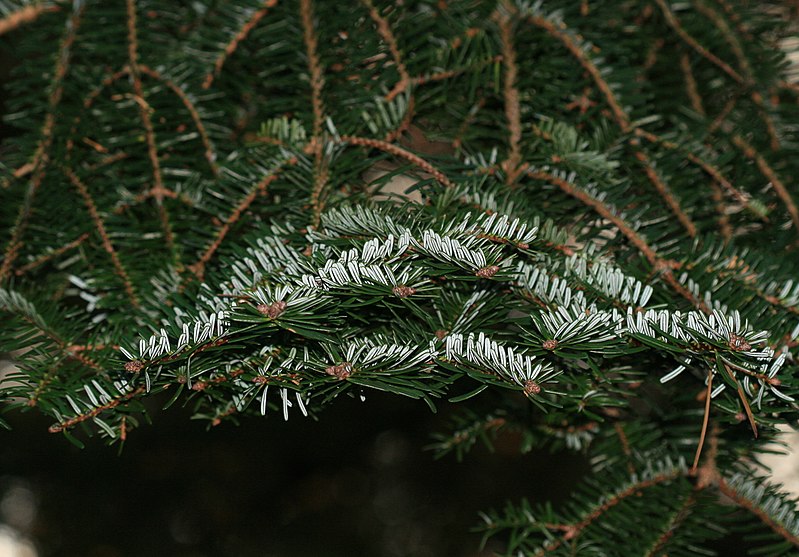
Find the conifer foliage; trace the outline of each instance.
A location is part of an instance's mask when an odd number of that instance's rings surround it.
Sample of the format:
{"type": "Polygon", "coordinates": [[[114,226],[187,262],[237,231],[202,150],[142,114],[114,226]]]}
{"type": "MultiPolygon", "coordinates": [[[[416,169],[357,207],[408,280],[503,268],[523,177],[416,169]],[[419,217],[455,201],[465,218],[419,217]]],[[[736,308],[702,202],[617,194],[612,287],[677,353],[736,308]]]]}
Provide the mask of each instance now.
{"type": "Polygon", "coordinates": [[[476,442],[512,432],[521,439],[520,451],[542,446],[583,452],[592,470],[564,507],[520,500],[481,515],[480,532],[505,541],[507,555],[696,555],[727,530],[743,532],[760,555],[795,554],[799,547],[799,513],[756,464],[779,424],[795,425],[799,414],[799,143],[799,85],[791,82],[783,42],[794,16],[782,3],[741,0],[568,0],[524,1],[428,0],[332,2],[317,0],[0,0],[0,29],[22,60],[7,86],[5,121],[13,132],[2,148],[0,298],[0,352],[13,352],[19,368],[0,383],[3,409],[37,410],[53,418],[52,430],[81,445],[91,435],[121,444],[140,425],[147,399],[190,405],[213,426],[249,414],[279,419],[318,417],[340,396],[365,397],[375,390],[461,408],[450,432],[435,434],[435,450],[462,458],[476,442]],[[404,196],[382,190],[396,174],[417,182],[404,196]]]}

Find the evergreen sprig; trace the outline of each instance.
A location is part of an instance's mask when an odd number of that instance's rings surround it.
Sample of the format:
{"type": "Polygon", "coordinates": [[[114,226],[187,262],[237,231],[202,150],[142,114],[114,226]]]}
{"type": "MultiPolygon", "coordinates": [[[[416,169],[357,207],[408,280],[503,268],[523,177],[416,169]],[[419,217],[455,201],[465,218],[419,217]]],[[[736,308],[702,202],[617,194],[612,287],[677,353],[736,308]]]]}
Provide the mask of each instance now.
{"type": "Polygon", "coordinates": [[[799,547],[796,506],[753,465],[781,424],[795,426],[799,417],[799,240],[797,123],[799,85],[788,81],[786,53],[777,46],[792,28],[782,3],[733,1],[439,1],[329,3],[310,0],[153,0],[46,2],[1,0],[0,31],[23,58],[9,83],[1,178],[0,351],[12,353],[18,368],[0,382],[3,409],[36,409],[55,420],[50,429],[77,443],[94,433],[119,444],[139,425],[147,399],[163,392],[214,425],[245,415],[318,416],[342,394],[362,399],[375,389],[424,401],[432,408],[448,402],[462,404],[451,433],[436,434],[433,449],[462,458],[478,439],[488,444],[510,431],[521,440],[519,450],[543,447],[583,452],[591,464],[589,476],[564,507],[524,502],[484,515],[484,536],[503,537],[507,555],[695,555],[729,529],[752,533],[754,552],[788,555],[799,547]],[[415,184],[404,192],[386,193],[384,186],[397,175],[415,184]],[[720,521],[729,502],[742,512],[720,521]]]}

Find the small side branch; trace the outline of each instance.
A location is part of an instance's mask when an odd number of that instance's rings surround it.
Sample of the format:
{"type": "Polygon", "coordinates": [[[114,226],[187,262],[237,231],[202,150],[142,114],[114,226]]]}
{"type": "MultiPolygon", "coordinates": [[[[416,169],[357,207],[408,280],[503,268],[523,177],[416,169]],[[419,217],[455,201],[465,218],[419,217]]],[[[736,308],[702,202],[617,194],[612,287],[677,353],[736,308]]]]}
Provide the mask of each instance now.
{"type": "Polygon", "coordinates": [[[503,86],[504,109],[509,132],[509,157],[501,164],[506,175],[506,181],[508,185],[514,183],[523,170],[520,168],[521,158],[520,145],[522,130],[520,113],[519,92],[516,86],[518,70],[516,62],[516,53],[513,42],[513,24],[511,18],[516,15],[516,11],[509,1],[504,1],[494,14],[493,18],[496,22],[499,28],[502,47],[502,60],[504,69],[503,86]]]}
{"type": "Polygon", "coordinates": [[[23,25],[33,22],[41,15],[45,13],[58,11],[62,8],[56,5],[39,4],[37,5],[29,5],[12,12],[0,20],[0,35],[10,32],[15,30],[23,25]]]}
{"type": "Polygon", "coordinates": [[[686,497],[680,507],[670,520],[665,530],[652,546],[652,548],[646,553],[646,557],[653,557],[666,555],[663,551],[669,541],[682,524],[691,514],[691,510],[696,503],[696,494],[692,491],[686,497]]]}
{"type": "MultiPolygon", "coordinates": [[[[575,57],[583,68],[590,76],[610,107],[613,119],[623,133],[629,133],[634,131],[628,115],[616,97],[607,81],[603,78],[600,71],[575,41],[552,22],[541,16],[534,16],[527,19],[535,26],[538,27],[563,44],[566,49],[575,57]]],[[[696,226],[682,209],[670,189],[660,178],[648,162],[648,158],[644,152],[640,150],[636,142],[631,141],[630,145],[634,156],[643,166],[647,177],[692,238],[696,235],[696,226]]]]}
{"type": "Polygon", "coordinates": [[[141,73],[146,75],[161,82],[169,88],[180,100],[189,113],[200,137],[205,151],[205,157],[214,176],[218,176],[218,168],[216,164],[216,155],[204,125],[194,104],[182,88],[175,83],[148,66],[141,64],[139,66],[141,73]]]}
{"type": "Polygon", "coordinates": [[[709,51],[688,33],[684,29],[667,4],[665,0],[654,0],[659,7],[667,23],[683,41],[700,55],[715,65],[735,81],[740,84],[745,84],[746,80],[735,70],[728,64],[709,51]]]}
{"type": "Polygon", "coordinates": [[[378,33],[389,49],[400,77],[399,81],[395,85],[392,89],[385,97],[386,101],[390,101],[403,92],[410,86],[411,80],[404,63],[395,37],[387,21],[379,12],[373,4],[371,0],[361,0],[369,10],[370,17],[376,24],[378,33]]]}
{"type": "Polygon", "coordinates": [[[734,502],[754,515],[759,519],[774,532],[791,544],[799,548],[799,538],[775,520],[752,501],[742,495],[732,486],[721,477],[718,482],[719,491],[728,497],[734,502]]]}
{"type": "Polygon", "coordinates": [[[240,43],[244,41],[261,20],[267,15],[270,9],[274,8],[277,4],[279,0],[266,0],[261,8],[254,12],[250,18],[235,35],[218,56],[214,64],[213,70],[206,75],[202,85],[203,89],[209,89],[214,81],[221,73],[223,67],[227,60],[237,49],[240,43]]]}
{"type": "Polygon", "coordinates": [[[692,71],[690,58],[687,53],[682,52],[680,56],[680,66],[685,82],[687,96],[688,95],[691,105],[695,112],[703,116],[706,115],[698,89],[697,84],[692,71]]]}
{"type": "Polygon", "coordinates": [[[799,234],[799,210],[793,200],[788,190],[781,180],[760,153],[757,152],[754,147],[745,140],[738,134],[732,136],[732,143],[741,150],[746,157],[754,161],[762,174],[766,179],[770,181],[772,186],[779,197],[784,203],[792,221],[795,229],[799,234]]]}
{"type": "MultiPolygon", "coordinates": [[[[255,186],[239,203],[233,210],[218,231],[214,240],[196,262],[189,267],[201,281],[204,275],[205,266],[211,259],[220,246],[232,227],[240,219],[242,214],[248,209],[259,195],[264,195],[269,185],[277,179],[280,175],[282,167],[278,167],[269,175],[260,180],[255,186]]],[[[292,165],[297,163],[296,159],[289,159],[284,165],[292,165]]]]}
{"type": "Polygon", "coordinates": [[[310,75],[311,95],[313,115],[313,135],[309,147],[314,156],[314,184],[311,196],[311,203],[313,215],[311,224],[314,228],[319,224],[323,207],[323,192],[327,182],[328,175],[321,136],[324,117],[324,105],[322,97],[322,90],[324,86],[324,79],[322,67],[317,51],[318,45],[318,38],[315,30],[313,18],[313,5],[312,0],[300,0],[300,13],[303,30],[303,37],[306,50],[307,62],[310,75]]]}
{"type": "Polygon", "coordinates": [[[541,557],[557,549],[566,543],[577,538],[585,529],[611,509],[629,498],[640,494],[642,490],[655,486],[673,481],[682,475],[681,470],[668,473],[660,474],[649,479],[637,482],[620,492],[609,498],[603,503],[597,506],[580,521],[574,524],[560,525],[547,525],[552,529],[565,531],[564,535],[559,539],[539,550],[534,556],[541,557]]]}
{"type": "Polygon", "coordinates": [[[454,183],[449,180],[446,175],[430,163],[421,157],[396,145],[381,140],[354,136],[341,136],[341,142],[356,145],[377,149],[382,151],[404,159],[431,175],[438,182],[447,187],[454,187],[454,183]]]}
{"type": "Polygon", "coordinates": [[[64,169],[66,175],[83,199],[89,213],[100,237],[105,251],[109,254],[116,273],[123,283],[124,289],[133,307],[138,307],[139,303],[134,291],[131,281],[119,258],[117,253],[112,244],[108,235],[103,221],[98,212],[95,204],[87,188],[70,167],[64,169]]]}
{"type": "Polygon", "coordinates": [[[89,237],[89,233],[84,233],[76,239],[59,248],[51,251],[30,262],[16,270],[15,273],[18,277],[39,266],[80,245],[89,237]]]}
{"type": "Polygon", "coordinates": [[[70,428],[78,424],[93,418],[106,411],[114,408],[125,402],[138,396],[145,392],[145,387],[142,386],[118,398],[114,399],[103,405],[99,406],[84,414],[81,414],[63,422],[50,426],[49,433],[58,433],[70,428]]]}
{"type": "Polygon", "coordinates": [[[41,137],[29,167],[32,174],[30,183],[13,228],[11,238],[6,248],[0,272],[0,284],[7,278],[22,246],[22,236],[26,229],[29,215],[33,205],[36,194],[44,178],[47,165],[49,160],[56,120],[56,112],[64,92],[64,80],[69,66],[71,50],[77,35],[84,9],[83,7],[73,13],[66,26],[66,31],[60,47],[55,66],[51,88],[48,98],[48,109],[41,131],[41,137]]]}
{"type": "Polygon", "coordinates": [[[175,244],[168,213],[163,203],[164,196],[163,194],[164,188],[155,134],[150,114],[150,107],[145,101],[138,60],[137,17],[135,0],[126,0],[127,12],[128,40],[128,53],[130,72],[133,83],[133,87],[146,140],[148,155],[152,169],[154,198],[156,199],[160,220],[166,243],[175,258],[176,257],[175,244]]]}
{"type": "Polygon", "coordinates": [[[620,217],[607,206],[587,193],[563,179],[543,171],[529,171],[528,176],[534,179],[543,180],[555,185],[568,195],[576,199],[592,209],[599,215],[614,224],[617,228],[639,251],[649,262],[656,271],[660,272],[665,282],[676,292],[695,306],[708,314],[710,310],[706,304],[695,296],[675,278],[672,268],[676,266],[676,262],[664,259],[657,254],[653,248],[620,217]]]}

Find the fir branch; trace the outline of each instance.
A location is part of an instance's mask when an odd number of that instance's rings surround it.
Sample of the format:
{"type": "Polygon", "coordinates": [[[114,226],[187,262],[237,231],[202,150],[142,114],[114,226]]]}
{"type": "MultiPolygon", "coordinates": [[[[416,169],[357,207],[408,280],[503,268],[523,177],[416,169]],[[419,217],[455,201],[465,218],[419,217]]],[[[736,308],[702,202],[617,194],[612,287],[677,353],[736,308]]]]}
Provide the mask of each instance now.
{"type": "MultiPolygon", "coordinates": [[[[687,147],[683,147],[676,143],[666,140],[640,128],[636,128],[635,133],[636,135],[670,150],[675,150],[684,155],[687,160],[697,165],[713,179],[714,183],[719,185],[738,202],[745,207],[749,207],[752,212],[757,213],[754,208],[751,208],[750,197],[733,186],[731,182],[724,176],[721,170],[711,164],[698,156],[687,147]]],[[[763,215],[761,217],[765,222],[769,222],[767,216],[763,215]]]]}
{"type": "MultiPolygon", "coordinates": [[[[751,75],[743,76],[726,63],[704,47],[694,38],[686,32],[668,5],[665,0],[654,0],[660,8],[668,24],[683,41],[700,55],[718,67],[731,78],[739,84],[749,87],[753,83],[751,75]]],[[[779,150],[779,141],[774,124],[767,113],[762,95],[756,91],[752,91],[749,96],[758,109],[759,113],[765,124],[770,138],[772,150],[779,150]]],[[[717,17],[710,17],[715,25],[723,24],[728,32],[725,36],[724,28],[718,27],[726,39],[730,42],[729,28],[717,17]]],[[[748,68],[748,64],[743,56],[742,50],[736,41],[732,39],[733,52],[736,52],[736,44],[740,59],[744,60],[741,68],[748,68]]]]}
{"type": "Polygon", "coordinates": [[[663,557],[666,555],[663,551],[673,537],[678,533],[680,528],[689,517],[697,503],[697,498],[695,493],[691,491],[684,499],[680,507],[672,515],[663,532],[653,544],[650,549],[646,552],[645,557],[663,557]]]}
{"type": "Polygon", "coordinates": [[[274,168],[272,172],[260,180],[240,202],[235,206],[230,214],[225,221],[219,228],[214,239],[211,243],[205,250],[196,262],[187,267],[196,275],[199,280],[203,280],[206,266],[220,246],[232,227],[238,222],[242,215],[251,205],[257,197],[265,195],[270,184],[279,178],[285,167],[294,165],[298,162],[296,157],[291,157],[274,168]]]}
{"type": "Polygon", "coordinates": [[[527,172],[530,178],[546,181],[558,187],[566,194],[578,200],[615,225],[620,232],[632,243],[658,272],[672,289],[695,306],[709,312],[707,305],[676,280],[672,270],[676,262],[666,260],[660,257],[639,234],[607,206],[587,193],[562,178],[546,172],[537,170],[532,170],[527,172]]]}
{"type": "Polygon", "coordinates": [[[381,140],[354,136],[342,136],[339,142],[349,144],[362,146],[379,150],[404,159],[413,164],[436,179],[441,184],[449,188],[454,187],[454,183],[447,178],[446,175],[420,156],[410,152],[396,145],[381,140]]]}
{"type": "MultiPolygon", "coordinates": [[[[385,100],[390,102],[397,96],[407,90],[411,85],[411,80],[404,63],[395,37],[388,22],[379,12],[372,2],[372,0],[361,0],[369,11],[369,16],[376,24],[378,33],[389,49],[400,77],[399,81],[395,85],[385,96],[385,100]]],[[[411,94],[409,104],[413,103],[413,97],[411,94]]]]}
{"type": "Polygon", "coordinates": [[[123,395],[113,399],[106,403],[96,407],[85,413],[79,414],[69,419],[49,427],[49,433],[58,433],[71,428],[81,423],[94,418],[106,411],[113,409],[126,402],[143,394],[147,391],[143,385],[123,395]]]}
{"type": "Polygon", "coordinates": [[[761,154],[755,150],[755,148],[740,135],[734,134],[732,137],[732,143],[741,150],[746,157],[754,161],[756,165],[765,178],[769,181],[780,199],[782,200],[789,214],[794,227],[797,233],[799,233],[799,210],[793,200],[791,195],[786,187],[776,173],[761,154]]]}
{"type": "Polygon", "coordinates": [[[691,66],[690,58],[687,53],[683,52],[680,55],[680,67],[685,81],[686,93],[690,100],[692,108],[700,115],[705,116],[706,114],[703,106],[702,99],[698,92],[697,84],[691,66]]]}
{"type": "Polygon", "coordinates": [[[47,2],[40,3],[23,6],[0,19],[0,35],[13,31],[24,25],[34,22],[42,14],[60,11],[62,6],[51,4],[47,2]]]}
{"type": "Polygon", "coordinates": [[[650,476],[634,482],[622,490],[612,495],[589,511],[580,521],[570,524],[557,524],[549,525],[550,529],[565,531],[564,535],[554,542],[544,546],[535,555],[535,557],[541,557],[578,538],[586,528],[602,517],[607,511],[624,502],[629,498],[640,495],[642,491],[652,487],[672,482],[683,475],[683,471],[678,467],[673,470],[650,476]]]}
{"type": "Polygon", "coordinates": [[[126,0],[127,26],[128,30],[127,43],[129,71],[132,78],[134,94],[137,102],[140,117],[144,131],[148,155],[152,169],[153,184],[151,189],[152,195],[155,198],[160,221],[166,243],[173,256],[173,260],[177,263],[177,255],[174,236],[168,212],[163,202],[165,195],[166,188],[164,187],[155,134],[150,114],[151,110],[145,99],[138,61],[138,49],[136,0],[126,0]]]}
{"type": "Polygon", "coordinates": [[[264,0],[262,7],[253,12],[252,16],[247,20],[221,52],[216,59],[212,70],[207,73],[202,84],[202,89],[209,89],[212,85],[214,81],[221,73],[224,65],[229,57],[233,55],[240,43],[247,39],[248,36],[258,24],[269,12],[273,8],[277,5],[278,0],[264,0]]]}
{"type": "Polygon", "coordinates": [[[666,0],[654,0],[660,9],[667,23],[683,41],[701,56],[719,68],[726,74],[739,84],[745,84],[747,80],[736,71],[728,64],[719,58],[703,46],[683,28],[679,21],[672,11],[666,0]]]}
{"type": "Polygon", "coordinates": [[[66,176],[82,197],[96,229],[101,239],[104,248],[110,257],[116,272],[123,284],[124,289],[133,308],[139,308],[139,302],[134,290],[133,285],[127,272],[123,266],[111,242],[104,223],[97,210],[97,208],[87,188],[78,177],[71,168],[67,167],[64,170],[66,176]]]}
{"type": "Polygon", "coordinates": [[[41,256],[30,262],[18,268],[15,272],[16,276],[20,276],[31,270],[32,270],[41,265],[80,245],[89,237],[89,233],[84,233],[74,240],[41,256]]]}
{"type": "MultiPolygon", "coordinates": [[[[558,41],[577,59],[580,64],[591,77],[597,87],[602,93],[611,109],[615,121],[623,133],[629,133],[634,131],[629,116],[617,99],[610,86],[597,67],[580,46],[569,34],[561,30],[550,20],[540,15],[528,15],[527,20],[537,27],[541,28],[558,41]]],[[[634,157],[641,163],[647,177],[692,238],[696,235],[696,226],[684,211],[670,189],[663,181],[651,165],[646,154],[638,148],[638,142],[634,139],[629,142],[634,157]]]]}
{"type": "Polygon", "coordinates": [[[506,183],[509,185],[514,183],[523,171],[520,167],[521,161],[520,143],[522,135],[521,119],[519,101],[519,92],[516,86],[518,68],[516,62],[516,54],[513,42],[513,27],[511,19],[517,16],[517,11],[508,0],[502,2],[492,17],[499,27],[502,47],[502,61],[504,69],[503,86],[504,107],[509,133],[509,152],[508,157],[501,165],[506,175],[506,183]]]}
{"type": "MultiPolygon", "coordinates": [[[[738,505],[754,515],[779,536],[792,545],[799,548],[799,528],[796,522],[796,515],[792,508],[793,513],[781,513],[783,516],[793,514],[793,526],[788,526],[781,522],[781,518],[775,518],[772,513],[766,510],[763,503],[768,503],[765,497],[767,491],[760,482],[756,487],[746,483],[744,478],[740,475],[732,477],[728,480],[721,476],[718,481],[718,490],[738,505]]],[[[790,502],[784,506],[792,506],[790,502]]]]}
{"type": "Polygon", "coordinates": [[[178,97],[189,113],[192,120],[199,135],[205,150],[205,157],[214,176],[218,176],[218,168],[216,162],[216,153],[211,143],[204,125],[195,105],[183,89],[171,80],[165,77],[155,70],[146,65],[141,64],[138,66],[141,73],[163,83],[178,97]]]}
{"type": "Polygon", "coordinates": [[[314,183],[311,195],[312,219],[311,223],[312,227],[318,227],[324,204],[322,197],[328,178],[327,164],[324,155],[324,147],[321,136],[324,117],[324,106],[322,96],[324,81],[323,71],[317,50],[318,46],[318,39],[314,28],[313,5],[313,0],[300,0],[300,13],[303,31],[303,39],[306,51],[306,59],[310,75],[311,98],[313,113],[313,136],[307,148],[314,154],[314,183]]]}
{"type": "Polygon", "coordinates": [[[41,136],[31,163],[32,176],[23,203],[20,208],[16,221],[12,229],[12,235],[6,247],[2,264],[0,268],[0,284],[9,277],[12,266],[22,246],[22,237],[25,231],[37,192],[45,176],[45,171],[50,159],[50,152],[53,142],[57,111],[64,92],[64,80],[68,70],[71,56],[71,51],[79,29],[83,13],[85,8],[81,5],[66,22],[66,30],[59,48],[53,73],[53,78],[48,99],[47,113],[41,129],[41,136]]]}

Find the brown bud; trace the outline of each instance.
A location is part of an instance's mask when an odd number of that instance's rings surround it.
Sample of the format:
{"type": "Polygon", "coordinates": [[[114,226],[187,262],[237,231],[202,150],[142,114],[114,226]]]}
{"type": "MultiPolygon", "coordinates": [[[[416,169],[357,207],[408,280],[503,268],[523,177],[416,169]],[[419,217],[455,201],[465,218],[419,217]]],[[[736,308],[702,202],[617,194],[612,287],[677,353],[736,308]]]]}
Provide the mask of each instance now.
{"type": "Polygon", "coordinates": [[[341,380],[347,379],[351,374],[353,370],[352,368],[352,364],[348,362],[344,362],[337,365],[330,366],[325,370],[328,375],[334,376],[341,380]]]}
{"type": "Polygon", "coordinates": [[[748,343],[744,337],[733,333],[730,336],[728,344],[731,349],[737,351],[747,351],[751,349],[751,345],[748,343]]]}
{"type": "Polygon", "coordinates": [[[536,395],[540,393],[542,389],[535,381],[531,380],[527,380],[524,384],[524,391],[527,396],[536,395]]]}
{"type": "Polygon", "coordinates": [[[542,347],[546,350],[551,350],[549,351],[555,350],[558,346],[558,341],[554,339],[547,339],[542,343],[542,347]]]}
{"type": "Polygon", "coordinates": [[[440,329],[435,331],[435,335],[439,340],[443,340],[447,335],[448,331],[440,329]]]}
{"type": "Polygon", "coordinates": [[[416,289],[408,286],[401,285],[399,286],[395,286],[392,290],[394,295],[401,298],[405,298],[410,296],[416,293],[416,289]]]}
{"type": "Polygon", "coordinates": [[[143,369],[144,365],[141,361],[137,360],[133,360],[125,363],[124,367],[125,371],[133,373],[138,373],[143,369]]]}
{"type": "Polygon", "coordinates": [[[269,305],[265,304],[260,304],[256,306],[257,311],[262,314],[272,319],[275,319],[281,315],[284,311],[287,306],[287,303],[283,301],[276,301],[269,305]]]}
{"type": "Polygon", "coordinates": [[[480,269],[475,273],[477,277],[484,278],[490,278],[494,276],[499,270],[499,266],[495,265],[484,267],[480,269]]]}

